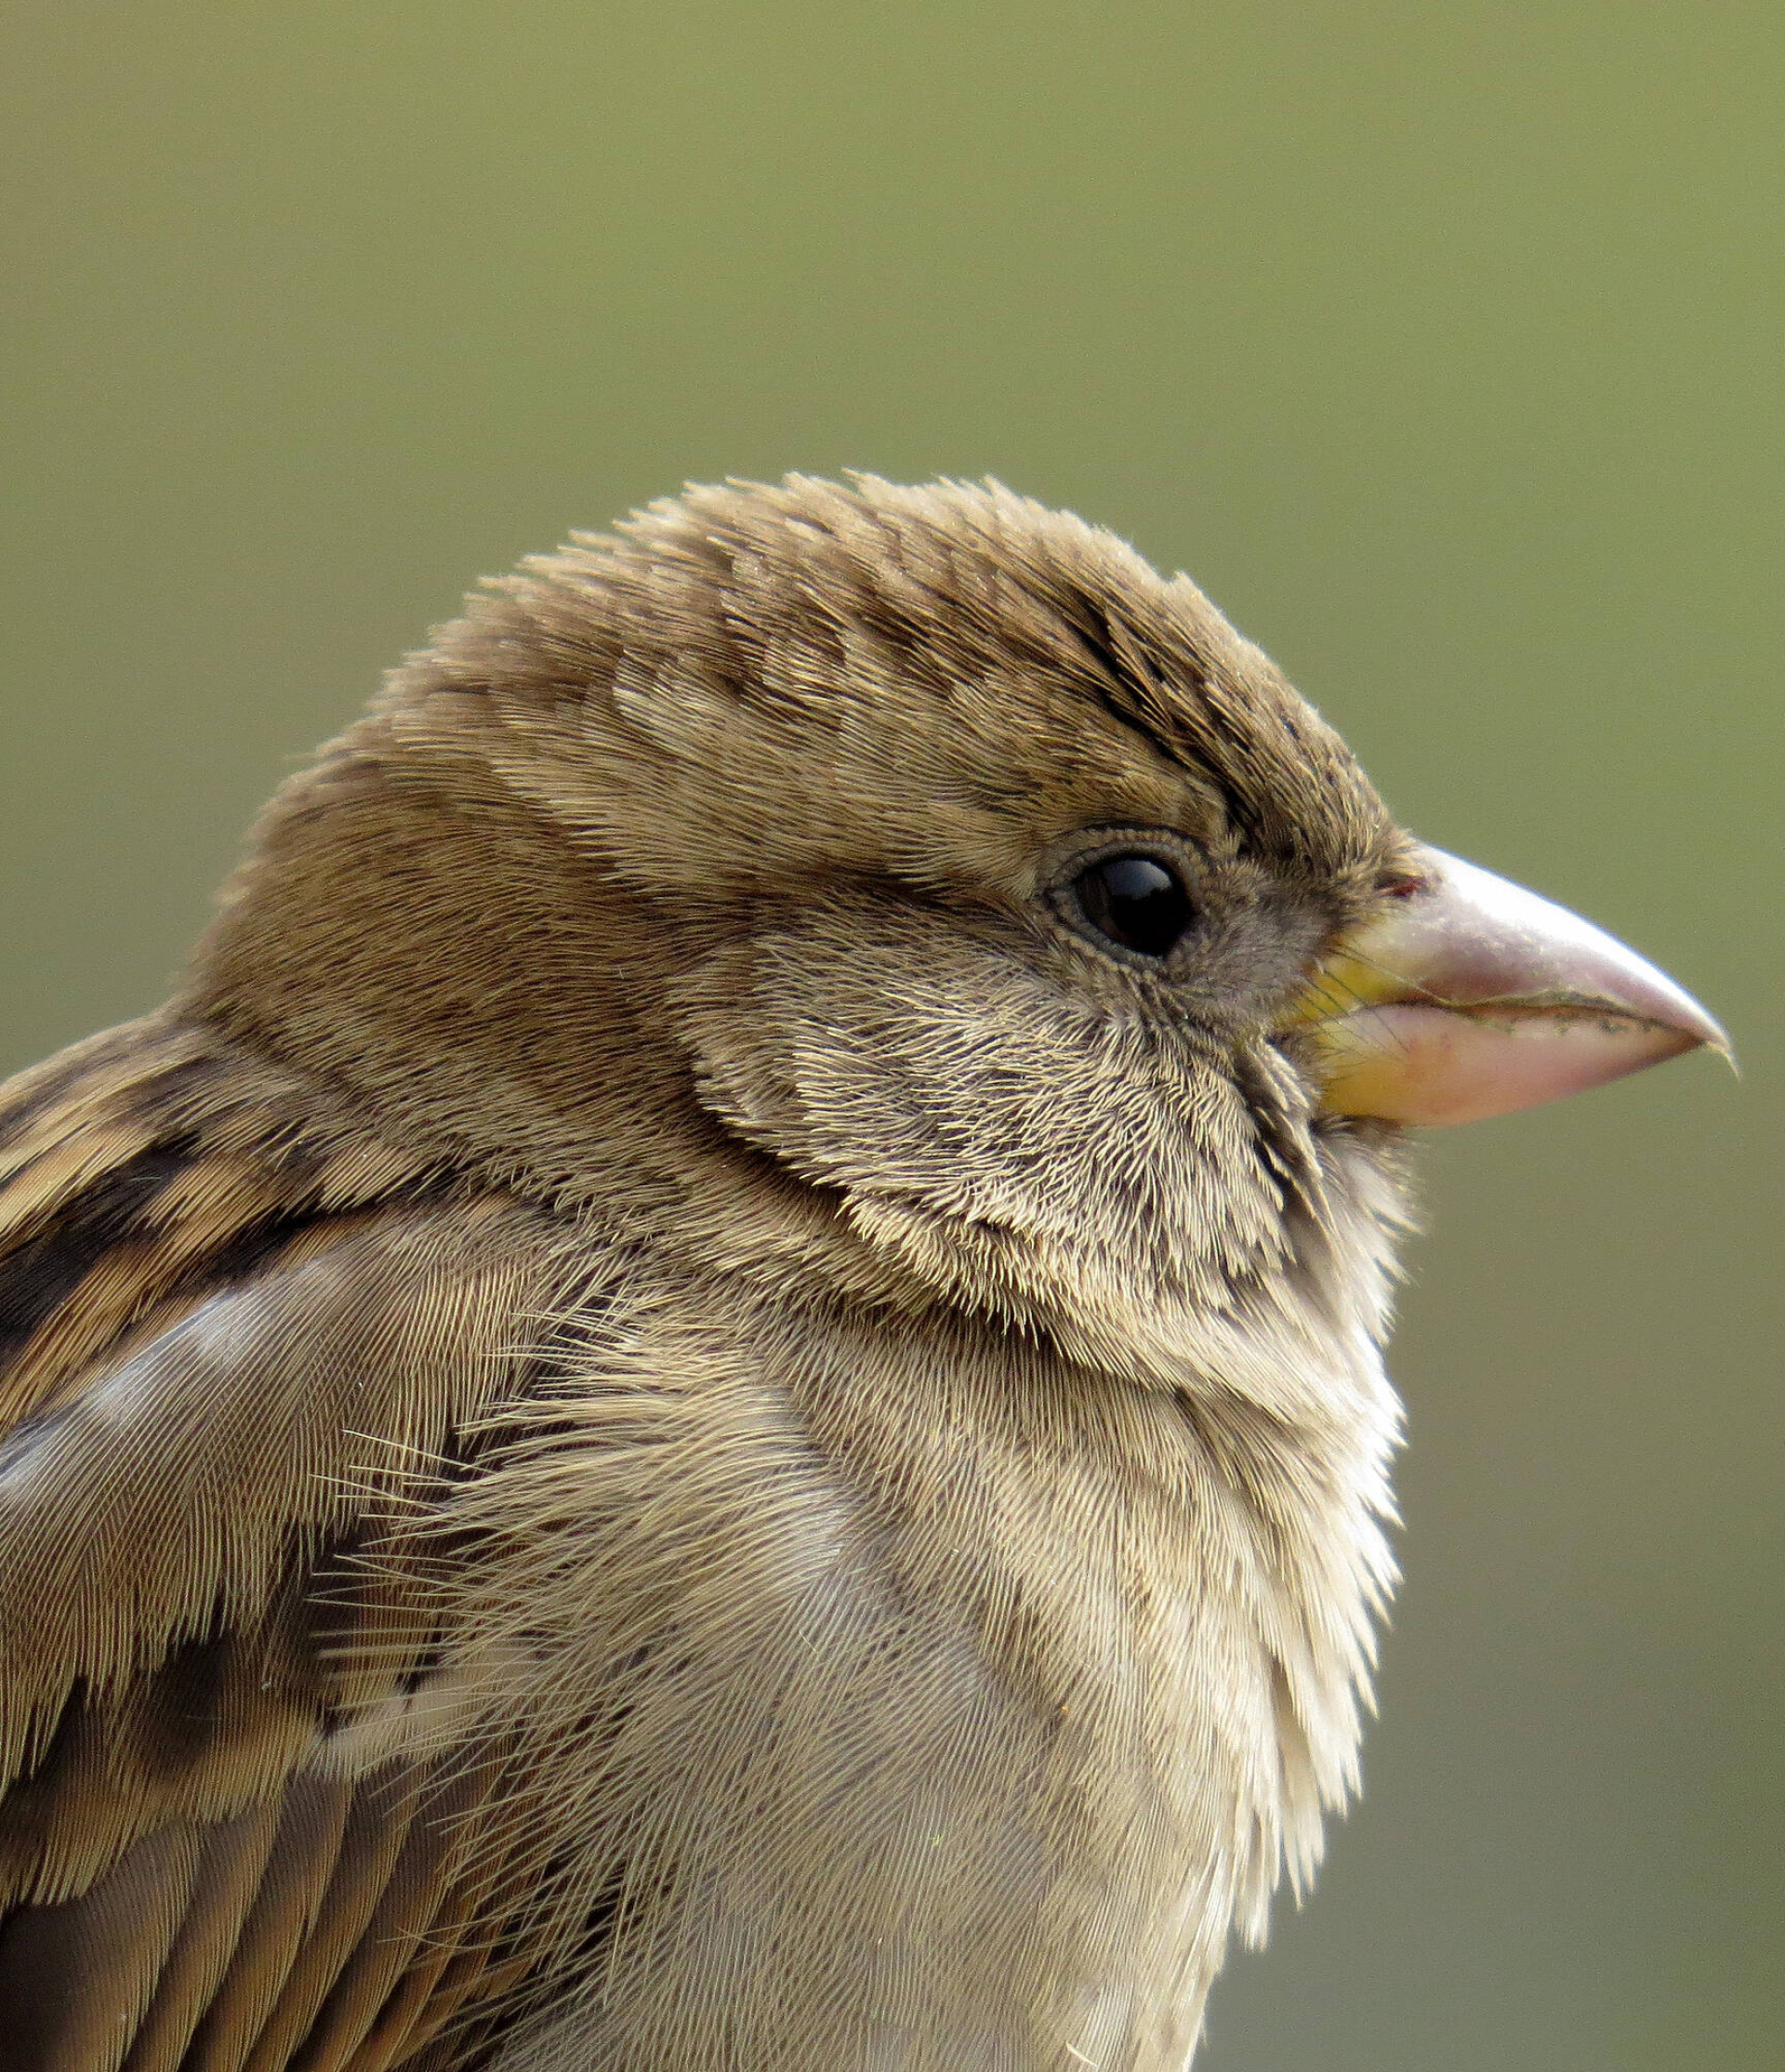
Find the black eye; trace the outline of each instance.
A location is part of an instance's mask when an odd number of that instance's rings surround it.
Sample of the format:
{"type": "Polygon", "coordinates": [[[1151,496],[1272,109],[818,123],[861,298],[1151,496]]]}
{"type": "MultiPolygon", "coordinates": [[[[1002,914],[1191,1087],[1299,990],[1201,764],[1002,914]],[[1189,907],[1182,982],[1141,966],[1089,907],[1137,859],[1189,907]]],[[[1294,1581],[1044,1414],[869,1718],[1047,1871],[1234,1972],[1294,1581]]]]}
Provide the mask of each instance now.
{"type": "Polygon", "coordinates": [[[1164,958],[1192,924],[1196,914],[1188,895],[1174,871],[1152,856],[1135,853],[1119,853],[1102,858],[1084,870],[1074,881],[1074,890],[1083,917],[1109,941],[1147,957],[1164,958]]]}

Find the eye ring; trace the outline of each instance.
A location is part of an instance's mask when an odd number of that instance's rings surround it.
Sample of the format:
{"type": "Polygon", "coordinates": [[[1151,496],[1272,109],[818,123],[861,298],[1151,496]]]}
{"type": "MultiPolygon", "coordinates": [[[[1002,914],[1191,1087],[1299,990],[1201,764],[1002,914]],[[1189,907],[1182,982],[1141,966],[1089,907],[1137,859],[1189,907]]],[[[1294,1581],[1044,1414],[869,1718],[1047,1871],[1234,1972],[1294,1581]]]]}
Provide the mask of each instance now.
{"type": "Polygon", "coordinates": [[[1173,860],[1152,848],[1116,846],[1085,861],[1064,887],[1070,917],[1102,946],[1130,959],[1140,959],[1150,965],[1163,964],[1195,924],[1198,911],[1173,860]]]}

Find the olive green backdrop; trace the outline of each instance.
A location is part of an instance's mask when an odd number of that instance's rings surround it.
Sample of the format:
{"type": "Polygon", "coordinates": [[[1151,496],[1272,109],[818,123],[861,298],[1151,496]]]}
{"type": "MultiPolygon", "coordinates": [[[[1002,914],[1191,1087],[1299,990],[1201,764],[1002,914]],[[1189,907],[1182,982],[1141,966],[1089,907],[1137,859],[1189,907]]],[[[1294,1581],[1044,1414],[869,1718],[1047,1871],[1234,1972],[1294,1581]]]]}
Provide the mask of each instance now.
{"type": "Polygon", "coordinates": [[[1731,1023],[1747,1076],[1699,1058],[1564,1106],[1436,1139],[1395,1366],[1411,1408],[1404,1562],[1361,1807],[1335,1834],[1322,1888],[1216,1994],[1207,2072],[1775,2072],[1785,2061],[1779,1166],[1780,464],[1785,17],[1775,5],[1342,0],[753,4],[31,0],[0,53],[7,324],[0,1063],[16,1064],[157,999],[256,802],[478,575],[693,477],[866,467],[902,478],[988,472],[1124,531],[1166,569],[1186,566],[1345,730],[1412,825],[1588,912],[1666,964],[1731,1023]]]}

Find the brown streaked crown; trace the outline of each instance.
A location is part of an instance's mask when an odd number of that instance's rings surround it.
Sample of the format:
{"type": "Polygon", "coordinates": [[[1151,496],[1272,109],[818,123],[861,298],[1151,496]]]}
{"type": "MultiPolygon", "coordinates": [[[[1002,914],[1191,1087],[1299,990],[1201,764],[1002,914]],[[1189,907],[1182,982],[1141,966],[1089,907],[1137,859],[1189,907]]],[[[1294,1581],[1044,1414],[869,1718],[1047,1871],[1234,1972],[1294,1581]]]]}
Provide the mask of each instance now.
{"type": "Polygon", "coordinates": [[[906,488],[864,476],[849,485],[793,476],[779,484],[697,487],[653,506],[611,536],[588,535],[497,582],[394,680],[385,709],[396,737],[424,755],[469,729],[507,781],[588,836],[642,883],[694,889],[830,868],[950,888],[977,869],[1010,886],[1037,848],[1078,825],[1140,822],[1229,835],[1305,875],[1342,882],[1377,870],[1393,833],[1381,802],[1341,740],[1183,575],[1166,581],[1115,535],[991,484],[906,488]]]}

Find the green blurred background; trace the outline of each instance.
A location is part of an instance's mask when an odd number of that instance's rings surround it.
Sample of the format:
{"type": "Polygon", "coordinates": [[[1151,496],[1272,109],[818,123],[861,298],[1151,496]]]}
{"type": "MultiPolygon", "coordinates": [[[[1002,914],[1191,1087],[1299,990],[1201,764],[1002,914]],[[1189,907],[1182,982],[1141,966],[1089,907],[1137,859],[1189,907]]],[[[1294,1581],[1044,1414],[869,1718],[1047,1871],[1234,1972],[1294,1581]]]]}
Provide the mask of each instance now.
{"type": "Polygon", "coordinates": [[[1167,569],[1186,566],[1339,722],[1415,827],[1589,913],[1663,962],[1730,1022],[1746,1078],[1699,1058],[1556,1109],[1439,1138],[1396,1358],[1413,1432],[1402,1475],[1408,1580],[1389,1638],[1361,1807],[1336,1833],[1321,1891],[1218,1990],[1204,2072],[1776,2072],[1785,2062],[1778,1026],[1779,563],[1785,20],[1775,4],[1176,4],[495,5],[37,3],[12,8],[0,79],[7,335],[1,1063],[23,1062],[158,998],[257,800],[478,575],[691,478],[865,466],[901,478],[985,472],[1116,526],[1167,569]]]}

